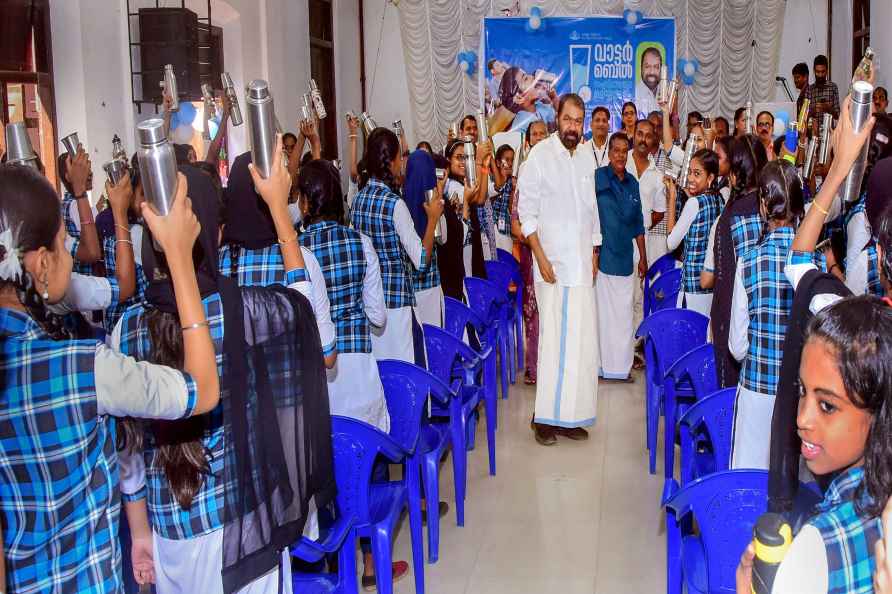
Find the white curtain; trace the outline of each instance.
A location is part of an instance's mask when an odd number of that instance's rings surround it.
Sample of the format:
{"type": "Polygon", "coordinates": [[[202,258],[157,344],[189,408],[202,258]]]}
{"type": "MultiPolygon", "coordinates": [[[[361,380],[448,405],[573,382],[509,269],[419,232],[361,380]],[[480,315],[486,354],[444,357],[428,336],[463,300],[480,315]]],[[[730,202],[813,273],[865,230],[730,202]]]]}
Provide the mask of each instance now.
{"type": "MultiPolygon", "coordinates": [[[[528,15],[531,6],[538,5],[546,16],[620,15],[625,8],[639,10],[646,16],[675,16],[677,57],[696,58],[700,65],[695,84],[681,88],[678,111],[682,114],[695,109],[731,118],[735,110],[751,96],[756,101],[773,101],[786,0],[536,0],[520,0],[521,15],[528,15]]],[[[440,145],[444,142],[449,123],[479,108],[477,73],[470,77],[461,72],[456,61],[456,54],[464,49],[479,52],[482,17],[500,16],[502,9],[512,8],[516,0],[400,0],[398,7],[401,25],[402,42],[416,137],[440,145]]]]}

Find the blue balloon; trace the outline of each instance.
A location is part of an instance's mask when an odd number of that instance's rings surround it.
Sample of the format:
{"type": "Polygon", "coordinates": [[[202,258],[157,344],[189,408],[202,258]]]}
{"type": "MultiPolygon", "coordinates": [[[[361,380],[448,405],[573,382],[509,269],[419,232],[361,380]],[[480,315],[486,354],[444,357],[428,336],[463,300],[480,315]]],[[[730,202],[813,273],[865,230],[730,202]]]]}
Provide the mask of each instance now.
{"type": "Polygon", "coordinates": [[[197,110],[193,104],[189,102],[180,102],[179,109],[175,114],[179,123],[184,124],[192,125],[197,114],[197,110]]]}

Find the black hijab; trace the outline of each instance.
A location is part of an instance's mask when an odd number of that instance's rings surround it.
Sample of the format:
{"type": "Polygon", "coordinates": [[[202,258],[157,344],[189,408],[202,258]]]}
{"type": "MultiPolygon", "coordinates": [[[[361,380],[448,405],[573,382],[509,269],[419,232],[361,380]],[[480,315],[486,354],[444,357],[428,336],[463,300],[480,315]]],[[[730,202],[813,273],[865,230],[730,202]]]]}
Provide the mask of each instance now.
{"type": "Polygon", "coordinates": [[[248,249],[261,249],[277,243],[277,236],[271,213],[260,195],[255,191],[253,181],[248,166],[252,161],[250,151],[236,157],[231,169],[227,187],[224,191],[224,200],[229,222],[224,231],[223,244],[238,244],[248,249]]]}

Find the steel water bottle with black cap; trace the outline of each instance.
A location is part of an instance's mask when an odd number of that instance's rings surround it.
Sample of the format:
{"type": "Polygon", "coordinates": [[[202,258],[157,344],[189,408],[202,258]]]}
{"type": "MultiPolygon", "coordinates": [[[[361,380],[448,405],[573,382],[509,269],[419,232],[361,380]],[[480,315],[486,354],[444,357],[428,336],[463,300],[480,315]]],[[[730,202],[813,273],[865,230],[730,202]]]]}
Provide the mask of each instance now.
{"type": "Polygon", "coordinates": [[[228,99],[230,106],[229,113],[230,121],[233,126],[240,126],[243,122],[240,106],[233,82],[228,72],[221,72],[221,82],[228,99]]]}
{"type": "Polygon", "coordinates": [[[755,556],[752,573],[752,593],[757,594],[771,594],[778,568],[792,542],[792,530],[781,515],[769,512],[760,516],[753,530],[755,550],[755,556]]]}
{"type": "Polygon", "coordinates": [[[257,79],[251,82],[246,88],[246,108],[253,165],[264,178],[268,178],[272,169],[276,140],[276,121],[273,98],[269,91],[269,86],[267,81],[257,79]]]}

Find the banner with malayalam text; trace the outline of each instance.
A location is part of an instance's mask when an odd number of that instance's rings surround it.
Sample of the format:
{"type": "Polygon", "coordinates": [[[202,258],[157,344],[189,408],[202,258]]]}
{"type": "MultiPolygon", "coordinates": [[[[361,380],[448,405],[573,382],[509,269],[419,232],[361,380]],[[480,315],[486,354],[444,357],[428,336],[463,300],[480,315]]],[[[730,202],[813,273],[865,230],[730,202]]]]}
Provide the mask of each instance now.
{"type": "Polygon", "coordinates": [[[543,25],[537,30],[530,30],[527,17],[484,18],[479,65],[480,97],[490,121],[491,134],[502,131],[525,131],[532,121],[544,120],[552,131],[556,128],[557,98],[568,92],[576,92],[586,103],[585,132],[589,135],[589,121],[592,109],[597,106],[607,107],[611,114],[611,130],[620,130],[622,105],[628,101],[635,102],[640,118],[659,108],[655,98],[662,65],[668,66],[670,79],[675,76],[675,18],[643,18],[635,25],[629,25],[623,17],[551,17],[542,19],[543,25]]]}

